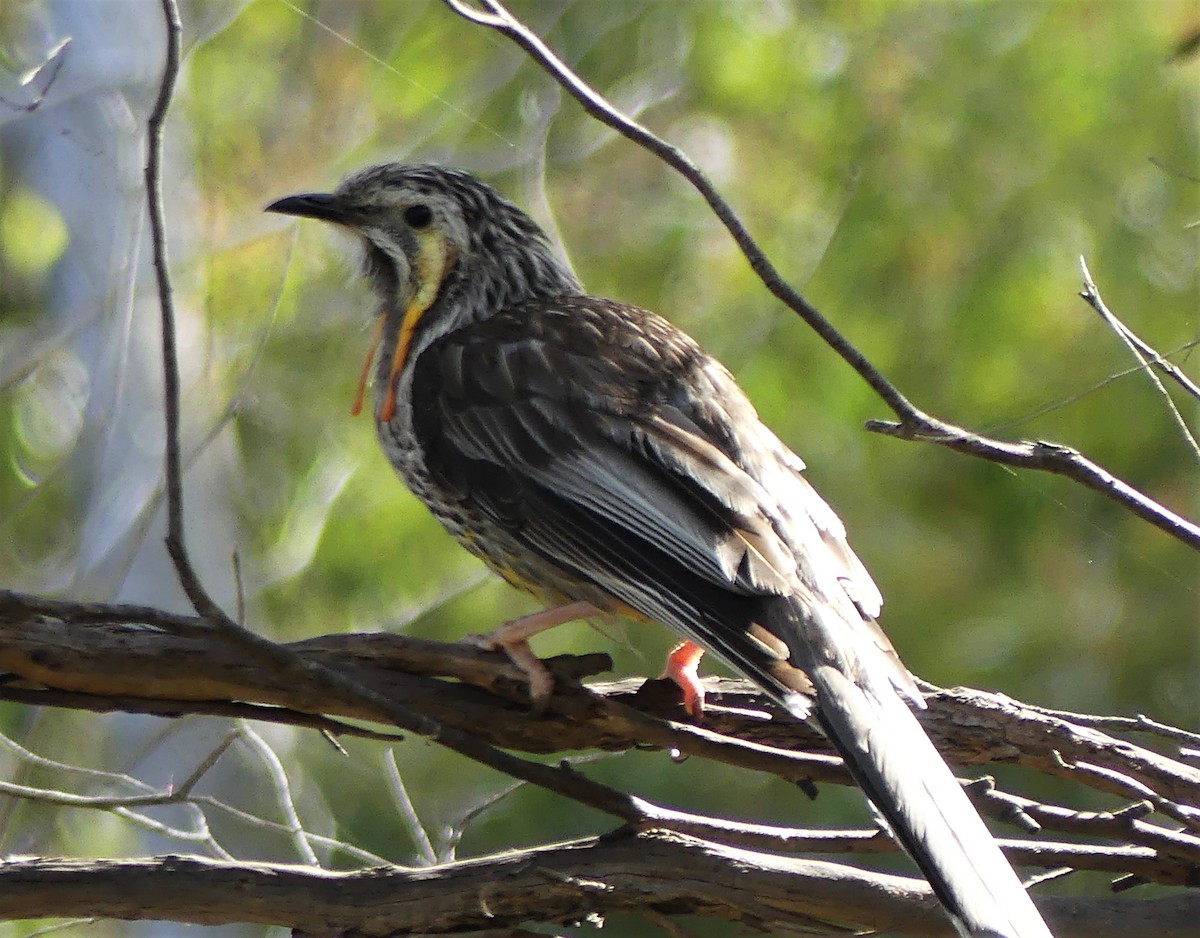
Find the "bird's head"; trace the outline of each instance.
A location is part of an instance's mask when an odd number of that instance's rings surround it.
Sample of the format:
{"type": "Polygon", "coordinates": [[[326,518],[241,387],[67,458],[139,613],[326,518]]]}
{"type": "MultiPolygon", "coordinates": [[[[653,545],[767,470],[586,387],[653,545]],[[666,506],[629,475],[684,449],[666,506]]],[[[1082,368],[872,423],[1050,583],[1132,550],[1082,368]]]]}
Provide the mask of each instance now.
{"type": "Polygon", "coordinates": [[[288,196],[266,206],[267,211],[322,220],[351,231],[361,243],[364,271],[380,301],[379,336],[390,323],[394,334],[393,376],[402,369],[418,334],[425,343],[470,322],[479,320],[526,301],[581,293],[579,282],[564,262],[558,258],[541,228],[528,215],[469,173],[427,164],[382,164],[353,173],[330,193],[311,193],[288,196]]]}
{"type": "Polygon", "coordinates": [[[453,292],[455,305],[473,307],[457,311],[476,319],[526,300],[580,292],[578,281],[553,251],[543,231],[527,214],[500,196],[494,189],[468,173],[427,164],[382,164],[349,175],[332,193],[309,193],[285,197],[266,206],[267,211],[324,220],[357,234],[363,250],[363,270],[383,304],[400,311],[419,306],[422,315],[433,307],[444,293],[453,292]]]}

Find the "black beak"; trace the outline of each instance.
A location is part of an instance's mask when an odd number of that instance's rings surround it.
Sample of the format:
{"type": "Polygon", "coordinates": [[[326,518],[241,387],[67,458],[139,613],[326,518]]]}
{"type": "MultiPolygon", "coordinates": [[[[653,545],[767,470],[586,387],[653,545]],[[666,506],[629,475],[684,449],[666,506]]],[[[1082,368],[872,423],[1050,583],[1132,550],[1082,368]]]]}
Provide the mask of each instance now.
{"type": "Polygon", "coordinates": [[[348,226],[357,226],[366,221],[363,212],[349,205],[342,199],[332,194],[316,193],[289,195],[274,202],[265,207],[265,211],[288,215],[311,218],[348,226]]]}

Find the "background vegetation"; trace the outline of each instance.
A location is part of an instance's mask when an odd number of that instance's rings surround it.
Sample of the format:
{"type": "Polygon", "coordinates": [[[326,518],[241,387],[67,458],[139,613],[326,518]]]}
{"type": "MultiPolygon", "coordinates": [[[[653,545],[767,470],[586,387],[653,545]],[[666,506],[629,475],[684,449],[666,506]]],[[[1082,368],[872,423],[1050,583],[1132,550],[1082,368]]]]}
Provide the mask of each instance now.
{"type": "MultiPolygon", "coordinates": [[[[397,482],[376,448],[369,421],[347,417],[372,309],[343,246],[322,229],[261,213],[262,204],[289,193],[330,188],[344,172],[385,160],[444,161],[479,172],[556,229],[589,288],[664,312],[725,361],[842,516],[887,599],[884,624],[913,672],[936,682],[986,687],[1053,708],[1155,716],[1184,727],[1200,726],[1196,554],[1077,486],[866,433],[862,421],[889,415],[861,381],[761,287],[700,199],[662,166],[581,114],[516,48],[426,2],[195,2],[184,6],[186,66],[169,127],[168,209],[183,335],[190,536],[211,590],[233,607],[237,553],[247,624],[280,640],[361,628],[452,640],[533,608],[456,547],[397,482]]],[[[515,2],[512,7],[598,89],[691,154],[710,174],[784,273],[920,407],[993,434],[1068,443],[1185,516],[1197,514],[1196,461],[1123,347],[1076,295],[1082,253],[1116,315],[1186,369],[1197,330],[1200,62],[1174,51],[1200,24],[1197,2],[796,3],[628,3],[515,2]]],[[[160,65],[155,3],[30,2],[0,9],[0,447],[0,585],[60,595],[185,607],[161,550],[160,425],[153,288],[143,257],[140,135],[160,65]],[[39,109],[24,112],[14,75],[39,62],[69,21],[73,40],[60,76],[39,109]],[[143,35],[103,38],[102,16],[142,20],[143,35]],[[137,63],[118,78],[92,64],[111,54],[137,63]]],[[[394,749],[401,774],[435,845],[465,856],[597,830],[597,818],[546,794],[518,791],[462,828],[462,816],[509,781],[412,740],[394,749]]],[[[352,743],[346,760],[311,733],[264,729],[287,770],[305,825],[404,863],[417,856],[410,829],[391,803],[378,743],[352,743]]],[[[32,751],[160,782],[187,769],[224,732],[219,723],[39,711],[3,708],[1,728],[32,751]]],[[[796,824],[863,816],[852,793],[826,791],[814,805],[776,781],[731,790],[727,773],[643,752],[588,769],[683,807],[796,824]]],[[[106,856],[180,849],[112,818],[15,803],[0,806],[0,850],[106,856]]],[[[652,629],[566,627],[539,640],[538,651],[613,650],[619,673],[656,674],[671,637],[652,629]]],[[[243,746],[221,761],[208,784],[250,810],[273,811],[263,760],[243,746]]],[[[235,856],[292,859],[290,839],[227,821],[217,833],[235,856]]],[[[121,926],[113,934],[156,934],[170,926],[121,926]]],[[[38,773],[12,756],[10,776],[38,773]]]]}

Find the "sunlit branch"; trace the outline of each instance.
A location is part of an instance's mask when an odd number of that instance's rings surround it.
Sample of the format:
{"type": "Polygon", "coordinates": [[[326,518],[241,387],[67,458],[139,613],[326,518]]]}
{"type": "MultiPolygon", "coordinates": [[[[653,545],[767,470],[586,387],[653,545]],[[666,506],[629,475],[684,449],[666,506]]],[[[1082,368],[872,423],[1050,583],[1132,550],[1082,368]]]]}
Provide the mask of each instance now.
{"type": "Polygon", "coordinates": [[[928,414],[916,407],[850,342],[824,316],[785,281],[749,233],[742,221],[697,165],[687,155],[617,109],[566,65],[542,40],[496,0],[481,0],[484,10],[461,0],[443,0],[446,6],[464,19],[507,36],[581,104],[588,114],[657,157],[686,179],[701,195],[728,231],[765,287],[806,322],[840,356],[861,376],[894,413],[898,421],[868,421],[866,429],[900,439],[935,443],[965,454],[1010,466],[1065,476],[1117,502],[1125,509],[1195,549],[1200,550],[1200,526],[1176,514],[1069,447],[1054,443],[1024,441],[1010,442],[983,436],[928,414]]]}

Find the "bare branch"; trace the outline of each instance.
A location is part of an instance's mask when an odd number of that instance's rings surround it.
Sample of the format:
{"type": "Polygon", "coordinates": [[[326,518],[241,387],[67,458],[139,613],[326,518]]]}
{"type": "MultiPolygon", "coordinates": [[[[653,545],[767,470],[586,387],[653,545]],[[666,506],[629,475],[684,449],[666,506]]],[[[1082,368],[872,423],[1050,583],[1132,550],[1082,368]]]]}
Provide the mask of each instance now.
{"type": "Polygon", "coordinates": [[[184,525],[180,447],[180,384],[173,291],[170,279],[165,214],[162,201],[161,174],[163,131],[179,70],[182,25],[175,0],[160,0],[166,34],[165,58],[159,91],[147,123],[147,151],[144,179],[151,235],[153,264],[159,301],[162,359],[164,371],[165,467],[168,524],[167,547],[184,590],[195,608],[207,618],[220,620],[227,618],[207,593],[197,576],[187,554],[184,525]]]}
{"type": "Polygon", "coordinates": [[[439,861],[427,832],[418,815],[410,797],[395,759],[394,750],[388,748],[384,756],[384,764],[393,801],[406,825],[418,849],[418,853],[426,865],[432,865],[439,861]]]}
{"type": "Polygon", "coordinates": [[[1010,811],[1016,810],[1036,823],[1039,828],[1052,828],[1061,832],[1113,839],[1151,849],[1159,859],[1178,859],[1189,871],[1184,882],[1196,883],[1195,875],[1200,869],[1200,838],[1148,823],[1143,819],[1154,810],[1147,802],[1138,802],[1119,811],[1078,811],[1037,802],[988,787],[985,794],[978,790],[971,792],[978,799],[995,799],[1010,811]]]}
{"type": "Polygon", "coordinates": [[[1170,362],[1166,360],[1135,334],[1109,310],[1099,293],[1085,259],[1081,257],[1080,263],[1084,286],[1080,295],[1095,311],[1130,350],[1158,392],[1196,459],[1200,462],[1200,446],[1159,379],[1151,370],[1151,366],[1164,372],[1196,399],[1200,401],[1200,388],[1170,362]]]}
{"type": "MultiPolygon", "coordinates": [[[[385,868],[341,874],[298,867],[222,863],[177,857],[121,861],[13,861],[0,866],[0,918],[87,915],[123,919],[164,918],[191,923],[266,922],[290,926],[308,934],[390,935],[424,933],[430,920],[457,934],[516,927],[527,920],[557,922],[648,910],[666,915],[695,914],[729,919],[759,930],[794,931],[798,923],[817,929],[816,934],[841,934],[846,929],[877,930],[900,935],[949,937],[953,934],[924,882],[817,861],[775,857],[667,833],[583,840],[547,848],[513,852],[416,871],[385,868]]],[[[1059,938],[1115,938],[1132,934],[1153,934],[1158,938],[1191,938],[1200,912],[1200,893],[1188,892],[1165,898],[1141,900],[1043,898],[1038,903],[1059,938]]]]}
{"type": "Polygon", "coordinates": [[[276,802],[284,818],[283,826],[289,835],[296,850],[305,863],[314,866],[321,866],[309,842],[308,832],[304,830],[291,793],[291,786],[284,768],[276,753],[259,734],[243,722],[239,728],[240,736],[258,756],[267,771],[275,797],[276,802]]]}
{"type": "MultiPolygon", "coordinates": [[[[1195,834],[1200,834],[1200,809],[1190,805],[1180,804],[1161,796],[1147,785],[1122,773],[1106,767],[1080,762],[1069,765],[1064,761],[1063,766],[1079,771],[1091,773],[1118,787],[1126,789],[1129,795],[1153,807],[1153,809],[1178,822],[1195,834]]],[[[1200,840],[1194,845],[1200,848],[1200,840]]]]}
{"type": "MultiPolygon", "coordinates": [[[[628,681],[580,687],[577,678],[607,664],[604,656],[553,659],[557,689],[543,718],[529,718],[522,675],[507,658],[464,645],[421,641],[394,635],[357,633],[312,639],[289,646],[291,652],[351,675],[357,682],[404,705],[421,708],[448,729],[468,730],[495,746],[540,753],[585,749],[616,751],[651,746],[777,775],[792,781],[851,781],[823,737],[790,719],[771,719],[771,707],[745,681],[710,681],[707,727],[688,726],[673,719],[679,712],[678,693],[665,682],[628,681]]],[[[1054,713],[1031,708],[1005,697],[960,688],[933,694],[920,718],[940,749],[959,764],[1014,763],[1119,797],[1141,797],[1145,809],[1098,812],[1042,803],[997,791],[989,778],[968,786],[978,806],[994,818],[1040,838],[1053,831],[1095,840],[1067,856],[1044,844],[1011,841],[1008,846],[1031,863],[1134,874],[1142,880],[1174,884],[1200,882],[1200,839],[1149,821],[1153,810],[1173,821],[1192,814],[1200,799],[1200,769],[1054,713]],[[1103,767],[1106,771],[1080,771],[1083,764],[1103,767]],[[1114,850],[1106,845],[1114,839],[1129,846],[1114,850]]],[[[21,597],[0,593],[0,668],[19,676],[22,692],[35,701],[32,684],[52,684],[124,700],[147,694],[163,695],[177,711],[219,712],[233,700],[258,705],[261,719],[319,710],[346,717],[380,719],[371,707],[334,697],[323,698],[318,687],[298,685],[217,642],[106,623],[84,629],[41,615],[20,615],[21,597]]],[[[891,840],[871,830],[853,832],[796,830],[681,813],[599,786],[615,814],[633,830],[668,829],[753,849],[863,853],[895,850],[891,840]]],[[[1160,731],[1138,719],[1116,727],[1139,735],[1152,730],[1174,744],[1181,731],[1160,731]]],[[[592,784],[570,767],[556,770],[573,783],[592,784]]],[[[111,618],[108,609],[92,607],[99,620],[111,618]]],[[[148,710],[162,705],[162,699],[142,701],[148,710]]]]}
{"type": "MultiPolygon", "coordinates": [[[[57,789],[36,788],[0,780],[0,794],[32,801],[65,807],[107,810],[177,804],[188,801],[195,786],[238,736],[234,733],[229,735],[211,751],[180,787],[162,791],[151,791],[138,795],[79,795],[57,789]]],[[[136,784],[140,787],[145,787],[128,776],[118,775],[114,773],[100,773],[105,776],[126,784],[136,784]]],[[[5,739],[3,743],[10,748],[17,748],[10,740],[5,739]]],[[[49,760],[38,760],[43,764],[56,764],[49,760]]],[[[58,764],[65,770],[73,767],[58,764]]]]}
{"type": "Polygon", "coordinates": [[[517,44],[594,118],[645,149],[672,168],[698,191],[731,235],[759,279],[772,294],[800,316],[865,381],[896,415],[898,421],[867,421],[866,429],[901,439],[935,443],[964,454],[1010,466],[1062,475],[1117,502],[1125,509],[1195,549],[1200,550],[1200,527],[1166,508],[1067,446],[1054,443],[1025,441],[1009,442],[987,437],[932,416],[916,407],[851,343],[823,315],[786,282],[759,247],[737,215],[695,163],[682,152],[618,110],[563,63],[543,41],[496,0],[483,0],[486,13],[462,0],[442,0],[454,13],[477,25],[497,31],[517,44]]]}
{"type": "MultiPolygon", "coordinates": [[[[678,722],[678,696],[668,684],[624,682],[579,687],[577,678],[610,667],[606,656],[561,657],[547,662],[556,675],[556,692],[544,719],[528,718],[523,674],[505,657],[462,644],[446,644],[384,633],[354,633],[313,638],[287,646],[289,651],[321,665],[345,671],[376,691],[405,704],[424,707],[440,722],[472,727],[494,744],[535,753],[580,749],[618,750],[648,743],[688,755],[773,774],[789,780],[849,781],[821,735],[796,721],[771,719],[772,708],[744,682],[717,680],[710,682],[712,703],[703,728],[678,722]],[[435,676],[452,676],[454,683],[439,682],[435,676]]],[[[160,633],[129,625],[99,624],[87,629],[25,610],[21,595],[0,592],[0,668],[20,676],[23,686],[5,688],[29,698],[41,686],[117,700],[140,700],[140,709],[225,713],[230,700],[259,705],[255,718],[295,723],[295,713],[319,713],[356,719],[380,719],[371,707],[335,696],[324,697],[320,686],[296,684],[212,641],[160,633]]],[[[1070,715],[1041,710],[998,695],[957,688],[934,693],[920,717],[938,745],[959,763],[1019,762],[1037,771],[1073,777],[1058,759],[1106,765],[1145,784],[1161,796],[1182,803],[1200,803],[1200,769],[1070,720],[1070,715]]],[[[1122,797],[1129,791],[1093,778],[1092,785],[1122,797]]],[[[1147,725],[1141,720],[1117,726],[1146,733],[1147,725]]]]}

